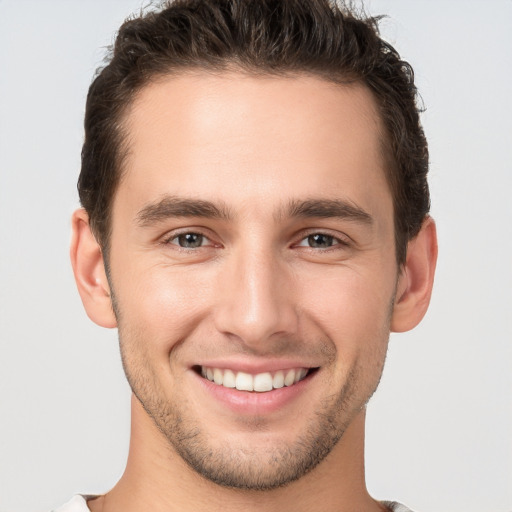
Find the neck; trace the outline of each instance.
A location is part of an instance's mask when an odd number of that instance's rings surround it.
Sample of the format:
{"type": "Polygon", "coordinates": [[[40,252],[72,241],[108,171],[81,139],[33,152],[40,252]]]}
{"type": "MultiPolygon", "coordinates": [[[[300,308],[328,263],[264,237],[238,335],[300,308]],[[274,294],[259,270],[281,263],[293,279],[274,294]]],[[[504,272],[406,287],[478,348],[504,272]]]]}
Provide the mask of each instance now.
{"type": "Polygon", "coordinates": [[[364,474],[364,438],[365,410],[361,411],[354,419],[330,454],[308,474],[284,487],[268,491],[243,491],[222,487],[207,480],[190,468],[174,451],[135,398],[132,398],[132,429],[129,455],[126,469],[121,479],[110,492],[88,503],[92,512],[133,512],[150,508],[154,512],[210,510],[228,512],[243,510],[249,512],[293,510],[299,512],[346,512],[355,510],[374,511],[383,510],[381,506],[370,497],[366,489],[364,474]]]}

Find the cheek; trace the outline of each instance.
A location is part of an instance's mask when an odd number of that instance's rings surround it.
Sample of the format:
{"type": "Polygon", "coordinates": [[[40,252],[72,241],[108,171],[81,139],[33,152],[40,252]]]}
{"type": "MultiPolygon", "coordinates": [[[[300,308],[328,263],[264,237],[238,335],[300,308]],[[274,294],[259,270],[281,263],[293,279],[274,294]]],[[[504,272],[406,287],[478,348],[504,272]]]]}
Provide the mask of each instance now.
{"type": "Polygon", "coordinates": [[[198,325],[205,308],[206,292],[199,286],[203,279],[198,275],[192,276],[190,272],[159,266],[155,266],[147,269],[133,268],[125,274],[131,278],[113,277],[114,290],[120,316],[119,323],[124,342],[131,340],[143,340],[143,346],[139,349],[152,353],[154,357],[167,356],[172,347],[192,333],[198,325]]]}
{"type": "Polygon", "coordinates": [[[385,351],[389,334],[389,326],[394,288],[394,283],[393,279],[383,280],[381,273],[377,279],[374,275],[362,275],[350,269],[338,269],[324,281],[327,285],[323,288],[311,286],[305,304],[304,311],[311,321],[321,328],[337,347],[340,358],[353,358],[360,354],[385,351]]]}

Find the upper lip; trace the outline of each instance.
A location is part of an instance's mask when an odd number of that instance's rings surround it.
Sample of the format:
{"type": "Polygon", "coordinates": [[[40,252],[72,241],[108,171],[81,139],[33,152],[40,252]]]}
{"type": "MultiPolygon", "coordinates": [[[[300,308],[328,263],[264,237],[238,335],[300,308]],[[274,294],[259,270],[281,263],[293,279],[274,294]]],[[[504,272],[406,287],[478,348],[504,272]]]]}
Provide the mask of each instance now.
{"type": "Polygon", "coordinates": [[[210,368],[229,369],[236,372],[245,372],[253,375],[266,372],[275,372],[279,370],[286,370],[300,368],[316,368],[320,365],[311,364],[303,360],[293,359],[270,359],[258,361],[223,359],[210,359],[212,360],[198,362],[193,365],[194,368],[198,366],[210,368]]]}

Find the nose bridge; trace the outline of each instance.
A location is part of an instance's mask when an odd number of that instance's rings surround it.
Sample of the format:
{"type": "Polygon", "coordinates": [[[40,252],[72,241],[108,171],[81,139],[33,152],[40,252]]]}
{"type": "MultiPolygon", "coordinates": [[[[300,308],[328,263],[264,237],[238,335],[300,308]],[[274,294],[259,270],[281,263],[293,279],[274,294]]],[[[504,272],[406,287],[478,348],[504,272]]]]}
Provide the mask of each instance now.
{"type": "Polygon", "coordinates": [[[225,333],[234,335],[247,345],[259,345],[275,335],[283,336],[292,334],[296,329],[297,320],[292,289],[288,274],[278,256],[272,249],[268,243],[255,248],[253,243],[234,250],[225,269],[222,284],[222,300],[219,301],[216,316],[217,329],[225,333]]]}

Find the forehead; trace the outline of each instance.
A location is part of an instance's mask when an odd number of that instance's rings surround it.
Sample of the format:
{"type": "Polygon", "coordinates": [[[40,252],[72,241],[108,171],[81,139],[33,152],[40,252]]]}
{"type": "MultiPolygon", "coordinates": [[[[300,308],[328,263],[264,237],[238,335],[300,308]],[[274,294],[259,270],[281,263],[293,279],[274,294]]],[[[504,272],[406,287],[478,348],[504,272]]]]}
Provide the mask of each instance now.
{"type": "Polygon", "coordinates": [[[164,77],[144,87],[136,97],[124,120],[124,128],[128,135],[128,153],[121,182],[113,206],[122,201],[142,202],[166,194],[189,196],[245,204],[249,201],[270,202],[277,191],[293,200],[295,195],[353,194],[360,185],[354,201],[371,202],[369,197],[376,189],[388,194],[381,143],[383,132],[375,101],[370,91],[360,84],[338,85],[316,77],[298,75],[289,77],[255,76],[234,72],[217,75],[204,72],[191,73],[164,77]]]}

